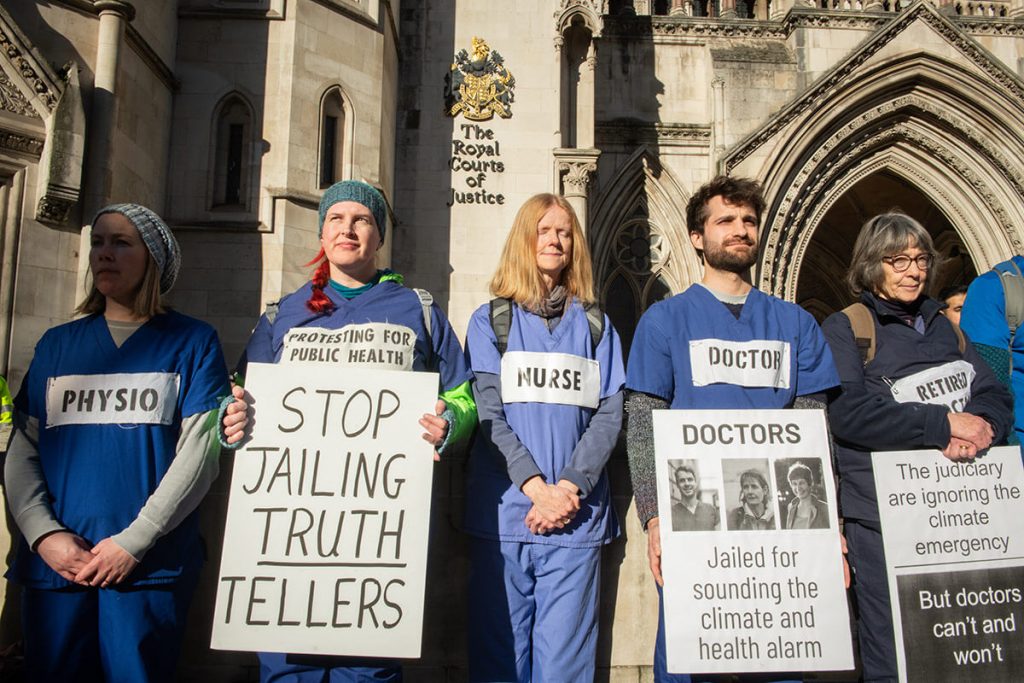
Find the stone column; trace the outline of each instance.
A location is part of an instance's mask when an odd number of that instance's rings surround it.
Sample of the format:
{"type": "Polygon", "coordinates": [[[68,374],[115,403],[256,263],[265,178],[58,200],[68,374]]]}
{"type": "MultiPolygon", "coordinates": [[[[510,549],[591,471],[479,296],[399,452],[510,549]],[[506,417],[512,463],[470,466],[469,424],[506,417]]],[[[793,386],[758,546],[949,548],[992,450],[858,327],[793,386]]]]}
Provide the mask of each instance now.
{"type": "Polygon", "coordinates": [[[725,81],[720,77],[716,77],[711,81],[712,91],[712,127],[711,168],[717,169],[718,162],[725,149],[725,102],[724,91],[725,81]]]}
{"type": "Polygon", "coordinates": [[[595,138],[594,128],[595,124],[595,74],[596,64],[595,43],[592,39],[589,44],[586,57],[579,67],[575,115],[576,119],[576,148],[594,148],[595,138]]]}
{"type": "Polygon", "coordinates": [[[563,149],[554,150],[556,173],[559,178],[559,192],[564,195],[576,213],[582,228],[586,234],[588,228],[588,195],[590,180],[593,174],[597,169],[597,160],[601,152],[596,149],[563,149]]]}
{"type": "Polygon", "coordinates": [[[97,0],[94,4],[99,11],[99,23],[93,100],[89,125],[89,152],[86,166],[88,170],[86,177],[89,184],[88,201],[85,207],[86,218],[108,201],[111,186],[110,141],[116,114],[116,83],[125,26],[134,18],[135,10],[132,5],[121,0],[97,0]]]}
{"type": "Polygon", "coordinates": [[[688,14],[688,10],[689,0],[672,0],[671,2],[670,15],[684,15],[688,14]]]}
{"type": "Polygon", "coordinates": [[[1024,19],[1024,0],[1011,0],[1010,9],[1008,14],[1010,19],[1020,20],[1024,19]]]}
{"type": "Polygon", "coordinates": [[[794,0],[777,0],[771,3],[770,14],[770,20],[781,20],[795,5],[794,0]]]}

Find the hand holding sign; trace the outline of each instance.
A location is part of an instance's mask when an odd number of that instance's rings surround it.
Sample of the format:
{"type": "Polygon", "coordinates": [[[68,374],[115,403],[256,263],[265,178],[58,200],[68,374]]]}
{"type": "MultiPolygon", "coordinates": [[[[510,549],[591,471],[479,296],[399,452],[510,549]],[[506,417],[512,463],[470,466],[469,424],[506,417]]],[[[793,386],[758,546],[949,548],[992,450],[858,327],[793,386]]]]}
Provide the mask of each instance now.
{"type": "Polygon", "coordinates": [[[419,424],[426,430],[422,436],[423,439],[434,446],[434,461],[440,461],[440,456],[437,449],[443,444],[447,435],[449,428],[449,422],[440,416],[446,411],[446,403],[439,399],[435,405],[435,415],[425,414],[419,419],[419,424]]]}
{"type": "Polygon", "coordinates": [[[244,388],[238,385],[232,385],[232,393],[235,399],[226,409],[222,425],[226,443],[233,445],[237,443],[244,437],[248,421],[248,405],[246,401],[244,388]]]}

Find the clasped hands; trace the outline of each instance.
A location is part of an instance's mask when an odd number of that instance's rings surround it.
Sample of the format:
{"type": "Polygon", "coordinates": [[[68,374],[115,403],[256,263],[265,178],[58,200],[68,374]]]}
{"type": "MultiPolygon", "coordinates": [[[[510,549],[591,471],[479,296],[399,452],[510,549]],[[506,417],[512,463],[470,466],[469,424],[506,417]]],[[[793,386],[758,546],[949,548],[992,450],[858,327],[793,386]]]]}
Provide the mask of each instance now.
{"type": "Polygon", "coordinates": [[[110,538],[104,539],[91,548],[86,540],[75,534],[67,531],[57,531],[43,537],[36,546],[36,551],[40,556],[54,571],[67,580],[80,585],[105,588],[122,582],[128,577],[138,564],[135,558],[110,538]]]}
{"type": "Polygon", "coordinates": [[[994,432],[990,423],[983,418],[969,413],[947,413],[950,426],[951,438],[949,443],[942,451],[945,457],[956,462],[973,460],[979,452],[991,446],[994,438],[994,432]]]}
{"type": "Polygon", "coordinates": [[[560,480],[556,485],[548,484],[541,476],[534,476],[524,483],[522,490],[531,500],[533,504],[523,521],[532,534],[545,534],[557,529],[561,529],[570,524],[580,508],[579,490],[576,485],[566,479],[560,480]]]}

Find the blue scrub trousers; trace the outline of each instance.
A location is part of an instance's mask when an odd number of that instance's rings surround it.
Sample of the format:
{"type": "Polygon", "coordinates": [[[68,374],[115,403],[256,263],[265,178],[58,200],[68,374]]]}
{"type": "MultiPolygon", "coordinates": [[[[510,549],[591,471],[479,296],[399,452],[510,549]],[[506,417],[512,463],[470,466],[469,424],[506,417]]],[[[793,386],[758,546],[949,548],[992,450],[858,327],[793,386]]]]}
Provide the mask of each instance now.
{"type": "Polygon", "coordinates": [[[882,535],[876,523],[845,520],[844,531],[848,548],[848,559],[853,576],[853,586],[857,604],[858,630],[863,679],[867,683],[894,683],[898,677],[894,632],[882,535]]]}
{"type": "Polygon", "coordinates": [[[383,681],[390,683],[401,683],[402,679],[401,665],[393,660],[385,660],[298,654],[266,653],[260,652],[258,656],[260,663],[260,683],[371,683],[383,681]]]}
{"type": "Polygon", "coordinates": [[[534,543],[504,542],[473,537],[470,543],[470,559],[468,637],[469,680],[476,682],[570,682],[594,680],[598,629],[598,605],[601,547],[576,548],[534,543]]]}
{"type": "MultiPolygon", "coordinates": [[[[653,671],[655,683],[712,683],[725,682],[733,680],[733,674],[676,674],[667,672],[666,640],[665,631],[664,606],[662,589],[658,586],[658,627],[654,654],[653,671]]],[[[739,674],[739,680],[743,683],[801,683],[802,678],[791,673],[763,673],[761,674],[739,674]]]]}
{"type": "Polygon", "coordinates": [[[25,637],[26,680],[41,683],[160,683],[173,681],[182,641],[189,604],[199,576],[195,574],[170,583],[107,589],[75,587],[54,590],[25,587],[23,591],[22,619],[25,637]]]}

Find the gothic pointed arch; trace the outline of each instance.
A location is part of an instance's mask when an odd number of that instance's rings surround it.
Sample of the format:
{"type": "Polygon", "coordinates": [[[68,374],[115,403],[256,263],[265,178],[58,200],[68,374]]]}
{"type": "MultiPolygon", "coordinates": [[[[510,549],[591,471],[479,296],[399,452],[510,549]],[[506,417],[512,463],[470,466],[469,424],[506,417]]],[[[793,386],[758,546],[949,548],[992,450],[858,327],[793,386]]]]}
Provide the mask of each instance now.
{"type": "Polygon", "coordinates": [[[687,195],[670,171],[662,167],[651,150],[644,146],[637,149],[621,166],[599,196],[595,209],[590,238],[594,258],[595,278],[599,296],[627,344],[641,313],[654,302],[681,291],[700,278],[700,265],[687,237],[684,212],[687,195]]]}
{"type": "Polygon", "coordinates": [[[556,36],[562,36],[572,25],[580,23],[590,32],[593,37],[601,36],[602,26],[601,16],[607,12],[607,2],[603,0],[562,0],[560,7],[555,13],[556,23],[556,36]]]}
{"type": "Polygon", "coordinates": [[[882,172],[901,178],[927,197],[956,230],[978,268],[986,269],[1009,253],[1024,252],[1024,207],[1018,199],[1024,191],[1024,106],[1024,83],[931,7],[919,3],[881,30],[846,61],[824,76],[763,128],[733,148],[724,159],[726,171],[763,178],[769,203],[762,229],[763,250],[758,269],[759,287],[794,300],[798,277],[807,248],[826,213],[845,192],[871,174],[882,172]]]}

